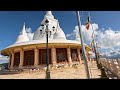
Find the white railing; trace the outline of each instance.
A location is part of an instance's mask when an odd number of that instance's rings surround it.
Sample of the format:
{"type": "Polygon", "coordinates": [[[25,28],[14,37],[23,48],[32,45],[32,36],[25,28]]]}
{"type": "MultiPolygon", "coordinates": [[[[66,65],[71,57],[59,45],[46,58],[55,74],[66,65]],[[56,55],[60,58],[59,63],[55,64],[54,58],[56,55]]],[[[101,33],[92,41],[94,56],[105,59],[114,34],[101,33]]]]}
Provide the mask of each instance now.
{"type": "Polygon", "coordinates": [[[102,58],[104,59],[100,59],[99,62],[100,63],[101,63],[103,67],[104,67],[110,71],[114,74],[119,78],[120,78],[120,59],[108,59],[102,58]]]}

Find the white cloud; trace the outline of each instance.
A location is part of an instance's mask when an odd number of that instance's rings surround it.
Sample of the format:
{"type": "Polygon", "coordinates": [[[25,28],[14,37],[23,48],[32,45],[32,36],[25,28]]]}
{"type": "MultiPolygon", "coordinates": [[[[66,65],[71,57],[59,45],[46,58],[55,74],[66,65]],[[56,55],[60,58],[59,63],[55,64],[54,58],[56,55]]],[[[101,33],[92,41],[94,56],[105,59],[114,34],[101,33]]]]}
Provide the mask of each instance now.
{"type": "Polygon", "coordinates": [[[98,37],[98,43],[101,48],[102,49],[104,49],[109,50],[105,53],[106,52],[103,53],[102,51],[102,56],[105,58],[115,59],[120,58],[120,46],[119,48],[120,44],[120,31],[115,31],[110,28],[109,29],[102,31],[104,32],[100,31],[97,31],[96,34],[98,37]]]}
{"type": "Polygon", "coordinates": [[[99,35],[98,38],[99,38],[98,41],[99,45],[103,48],[114,48],[120,46],[120,33],[118,30],[117,32],[112,30],[113,29],[109,29],[104,32],[97,32],[97,35],[99,35]]]}
{"type": "Polygon", "coordinates": [[[26,32],[29,33],[33,32],[31,31],[33,30],[29,27],[30,28],[26,28],[26,32]]]}
{"type": "Polygon", "coordinates": [[[6,56],[4,56],[0,54],[0,60],[5,60],[5,61],[10,59],[6,56]]]}
{"type": "MultiPolygon", "coordinates": [[[[95,23],[91,25],[90,26],[89,30],[86,29],[85,25],[83,25],[81,26],[82,32],[83,37],[84,41],[91,41],[93,39],[91,37],[94,29],[96,31],[98,28],[98,24],[95,24],[95,23]]],[[[75,28],[72,33],[66,35],[67,38],[70,39],[71,39],[71,37],[75,39],[76,35],[79,36],[79,31],[78,26],[75,26],[75,28]]]]}
{"type": "Polygon", "coordinates": [[[28,34],[29,39],[32,40],[33,38],[34,33],[32,33],[32,29],[29,27],[30,28],[26,28],[26,31],[28,34]]]}
{"type": "MultiPolygon", "coordinates": [[[[98,24],[94,24],[96,23],[92,24],[92,25],[89,30],[86,30],[86,29],[85,25],[83,25],[81,26],[82,30],[82,34],[85,42],[87,41],[91,41],[92,40],[91,35],[92,37],[92,33],[94,29],[96,31],[94,32],[97,40],[97,42],[101,48],[108,48],[112,49],[112,48],[120,46],[120,31],[115,31],[110,28],[106,30],[104,28],[103,27],[101,31],[100,28],[98,31],[98,27],[99,29],[98,24]],[[92,26],[94,27],[93,28],[93,29],[92,31],[92,26]],[[103,32],[103,28],[104,30],[103,32]]],[[[67,38],[69,39],[73,38],[72,39],[74,38],[75,39],[76,34],[79,34],[78,31],[79,33],[78,26],[75,26],[75,28],[72,33],[66,35],[67,38]]]]}
{"type": "MultiPolygon", "coordinates": [[[[82,30],[82,32],[83,38],[86,43],[86,41],[90,41],[92,40],[91,36],[94,29],[95,31],[94,30],[95,35],[95,39],[98,44],[98,46],[101,48],[99,49],[104,51],[100,53],[103,55],[101,56],[108,58],[120,58],[120,31],[116,31],[111,29],[112,28],[106,29],[105,28],[99,29],[98,24],[94,24],[96,23],[92,24],[92,25],[89,30],[86,30],[85,25],[83,25],[81,26],[82,30]],[[93,29],[92,31],[92,27],[93,26],[93,29]],[[106,53],[105,51],[106,49],[106,53]]],[[[71,38],[73,39],[74,38],[75,40],[76,34],[80,34],[78,32],[78,26],[75,26],[75,28],[72,33],[66,35],[67,38],[71,39],[71,38]]]]}
{"type": "Polygon", "coordinates": [[[70,39],[75,39],[75,33],[72,32],[72,33],[66,35],[67,38],[70,39]]]}
{"type": "Polygon", "coordinates": [[[120,49],[118,48],[119,49],[112,50],[108,51],[110,52],[102,53],[102,57],[112,59],[116,59],[120,58],[120,49]]]}

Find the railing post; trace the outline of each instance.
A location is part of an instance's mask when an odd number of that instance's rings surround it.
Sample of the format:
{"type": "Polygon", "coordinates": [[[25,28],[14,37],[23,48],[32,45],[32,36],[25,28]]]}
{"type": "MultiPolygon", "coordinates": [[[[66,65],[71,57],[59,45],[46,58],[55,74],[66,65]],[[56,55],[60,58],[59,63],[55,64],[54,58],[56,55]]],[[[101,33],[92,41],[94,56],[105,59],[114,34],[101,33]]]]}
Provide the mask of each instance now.
{"type": "Polygon", "coordinates": [[[101,79],[106,78],[104,79],[109,79],[106,74],[105,72],[105,68],[103,66],[104,64],[105,66],[105,61],[103,60],[101,60],[99,64],[99,68],[101,72],[101,79]],[[102,65],[102,64],[103,64],[103,65],[102,65]]]}
{"type": "Polygon", "coordinates": [[[112,70],[114,74],[115,73],[117,75],[118,75],[118,71],[117,64],[114,63],[117,61],[113,60],[111,61],[112,63],[111,62],[112,66],[112,70]]]}

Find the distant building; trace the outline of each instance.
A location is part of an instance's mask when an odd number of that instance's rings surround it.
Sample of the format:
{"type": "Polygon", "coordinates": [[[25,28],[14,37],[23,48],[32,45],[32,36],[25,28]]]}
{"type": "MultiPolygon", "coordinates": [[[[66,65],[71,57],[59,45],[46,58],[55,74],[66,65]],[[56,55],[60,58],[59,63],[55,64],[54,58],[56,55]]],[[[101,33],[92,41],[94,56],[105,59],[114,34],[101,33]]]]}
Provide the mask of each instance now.
{"type": "MultiPolygon", "coordinates": [[[[47,11],[41,24],[38,28],[34,33],[35,34],[27,33],[26,31],[25,24],[24,22],[23,28],[15,43],[9,46],[1,51],[1,54],[5,56],[9,56],[10,57],[9,64],[9,68],[12,69],[21,68],[19,69],[28,68],[39,68],[42,66],[46,66],[46,34],[45,29],[42,28],[45,27],[46,22],[45,24],[46,18],[49,22],[49,24],[48,28],[50,31],[48,34],[49,42],[48,40],[49,46],[48,44],[49,50],[49,62],[50,66],[56,66],[56,65],[61,63],[65,63],[69,65],[71,65],[75,63],[76,62],[81,63],[81,53],[82,53],[80,40],[77,35],[76,40],[67,40],[65,34],[59,24],[59,21],[54,18],[51,11],[47,11]],[[53,28],[54,26],[54,30],[53,28]]],[[[89,55],[88,52],[90,49],[90,47],[89,46],[85,44],[86,54],[89,55]]]]}

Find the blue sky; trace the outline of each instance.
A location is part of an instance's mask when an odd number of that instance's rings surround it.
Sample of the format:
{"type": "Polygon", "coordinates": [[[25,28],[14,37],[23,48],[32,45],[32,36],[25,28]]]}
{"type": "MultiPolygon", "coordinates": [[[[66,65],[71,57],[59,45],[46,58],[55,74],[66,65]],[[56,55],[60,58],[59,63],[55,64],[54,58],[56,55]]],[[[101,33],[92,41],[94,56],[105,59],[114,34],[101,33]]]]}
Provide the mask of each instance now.
{"type": "MultiPolygon", "coordinates": [[[[0,11],[0,50],[1,50],[6,47],[12,44],[16,41],[17,37],[22,29],[24,21],[26,23],[26,27],[30,27],[32,30],[32,32],[36,31],[36,30],[40,25],[40,24],[43,19],[46,12],[44,11],[0,11]]],[[[108,30],[112,30],[114,34],[114,31],[118,31],[119,34],[120,28],[120,11],[80,11],[82,25],[86,25],[85,24],[88,14],[88,12],[90,12],[92,23],[94,23],[98,25],[98,29],[97,34],[98,36],[98,32],[99,30],[100,34],[103,34],[108,30]]],[[[75,11],[52,11],[53,14],[55,18],[59,20],[59,23],[61,27],[65,33],[66,35],[72,33],[75,28],[76,24],[77,26],[77,21],[75,11]]],[[[109,49],[108,50],[104,48],[100,50],[103,52],[111,50],[109,49]]],[[[119,49],[119,45],[111,49],[112,50],[117,49],[119,49]]],[[[104,36],[104,39],[107,38],[104,34],[104,36]]],[[[102,37],[101,35],[100,39],[102,37]]],[[[106,34],[108,34],[107,32],[106,34]]],[[[102,46],[104,47],[104,45],[102,46]]]]}

